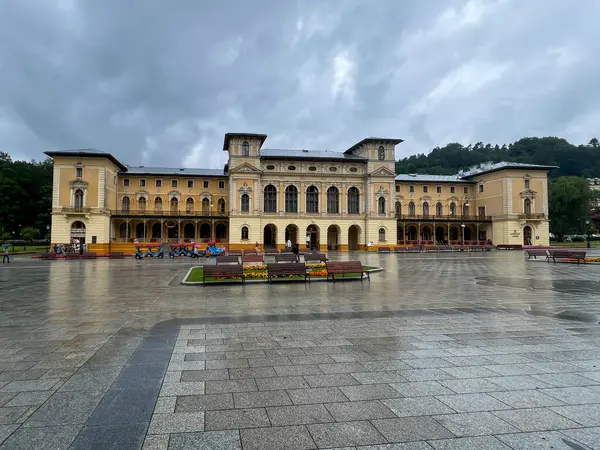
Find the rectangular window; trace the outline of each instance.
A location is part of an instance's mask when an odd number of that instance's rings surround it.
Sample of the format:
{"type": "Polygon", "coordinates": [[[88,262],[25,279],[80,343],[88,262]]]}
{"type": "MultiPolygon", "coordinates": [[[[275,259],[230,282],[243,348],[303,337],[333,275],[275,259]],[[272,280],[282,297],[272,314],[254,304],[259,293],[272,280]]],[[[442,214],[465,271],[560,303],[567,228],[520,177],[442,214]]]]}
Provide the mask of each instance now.
{"type": "Polygon", "coordinates": [[[155,186],[158,188],[162,187],[162,181],[161,179],[157,179],[155,182],[155,186]]]}
{"type": "Polygon", "coordinates": [[[172,179],[171,182],[172,188],[177,188],[178,186],[178,180],[176,179],[172,179]]]}
{"type": "Polygon", "coordinates": [[[525,188],[528,189],[530,188],[530,180],[526,179],[525,182],[525,188]]]}
{"type": "Polygon", "coordinates": [[[468,187],[464,187],[463,190],[464,194],[468,194],[469,190],[468,187]]]}
{"type": "Polygon", "coordinates": [[[485,185],[481,184],[479,186],[479,191],[480,193],[484,192],[484,186],[485,185]]]}
{"type": "Polygon", "coordinates": [[[423,193],[428,193],[428,186],[423,186],[423,193]]]}
{"type": "Polygon", "coordinates": [[[442,192],[442,188],[441,186],[437,186],[436,188],[436,192],[439,194],[443,193],[442,192]]]}
{"type": "Polygon", "coordinates": [[[146,185],[146,180],[144,179],[140,179],[139,182],[139,186],[141,187],[145,187],[146,185]]]}
{"type": "Polygon", "coordinates": [[[203,183],[203,187],[206,189],[210,188],[209,187],[209,181],[204,181],[203,183]]]}
{"type": "Polygon", "coordinates": [[[124,187],[129,187],[130,185],[130,180],[128,179],[124,179],[123,181],[124,187]]]}
{"type": "Polygon", "coordinates": [[[414,193],[415,189],[414,190],[414,185],[410,185],[409,187],[409,191],[410,193],[414,193]]]}
{"type": "Polygon", "coordinates": [[[193,188],[194,186],[194,181],[192,180],[188,180],[187,183],[188,188],[193,188]]]}
{"type": "Polygon", "coordinates": [[[455,186],[451,186],[450,189],[450,193],[453,194],[455,193],[455,186]]]}
{"type": "Polygon", "coordinates": [[[481,217],[485,216],[485,206],[482,206],[478,207],[478,215],[481,217]]]}
{"type": "Polygon", "coordinates": [[[97,242],[97,236],[92,236],[92,244],[96,244],[97,242]]]}
{"type": "Polygon", "coordinates": [[[76,170],[76,177],[78,178],[82,178],[83,176],[83,168],[79,167],[77,167],[76,170]]]}
{"type": "Polygon", "coordinates": [[[400,185],[396,185],[395,188],[396,193],[399,193],[400,191],[400,185]]]}
{"type": "Polygon", "coordinates": [[[225,182],[223,181],[219,181],[218,184],[218,188],[220,189],[224,189],[225,187],[225,182]]]}

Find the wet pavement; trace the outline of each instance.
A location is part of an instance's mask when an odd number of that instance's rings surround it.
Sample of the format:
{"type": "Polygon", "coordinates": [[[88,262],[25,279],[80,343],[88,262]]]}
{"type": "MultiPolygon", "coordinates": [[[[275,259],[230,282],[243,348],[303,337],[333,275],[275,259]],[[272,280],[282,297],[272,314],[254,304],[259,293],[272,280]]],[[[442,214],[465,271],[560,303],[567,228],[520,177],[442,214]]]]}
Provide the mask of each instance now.
{"type": "Polygon", "coordinates": [[[600,276],[600,266],[527,262],[520,251],[458,254],[332,254],[332,259],[354,259],[386,269],[363,282],[221,285],[208,287],[179,285],[193,261],[189,259],[155,260],[38,261],[16,256],[10,266],[0,266],[0,449],[42,448],[197,449],[283,449],[340,448],[395,449],[573,449],[600,448],[600,276]]]}

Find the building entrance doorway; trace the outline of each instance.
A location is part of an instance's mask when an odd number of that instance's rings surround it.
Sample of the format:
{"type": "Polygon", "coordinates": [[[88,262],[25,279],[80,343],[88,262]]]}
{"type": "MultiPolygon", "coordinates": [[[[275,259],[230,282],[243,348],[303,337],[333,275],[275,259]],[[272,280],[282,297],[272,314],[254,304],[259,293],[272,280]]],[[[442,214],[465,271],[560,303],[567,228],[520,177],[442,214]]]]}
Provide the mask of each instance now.
{"type": "Polygon", "coordinates": [[[523,245],[532,245],[532,228],[529,226],[525,226],[523,229],[523,245]]]}
{"type": "Polygon", "coordinates": [[[307,243],[307,247],[310,249],[317,249],[318,251],[320,245],[319,240],[320,236],[319,235],[319,227],[315,225],[311,225],[307,227],[306,233],[307,237],[306,241],[307,243]]]}
{"type": "Polygon", "coordinates": [[[359,227],[355,225],[353,225],[349,227],[348,232],[348,250],[352,251],[356,251],[359,249],[360,235],[360,231],[361,231],[359,227]]]}
{"type": "Polygon", "coordinates": [[[265,249],[270,248],[276,248],[276,234],[277,230],[276,226],[272,224],[269,224],[264,227],[263,236],[263,244],[265,249]]]}

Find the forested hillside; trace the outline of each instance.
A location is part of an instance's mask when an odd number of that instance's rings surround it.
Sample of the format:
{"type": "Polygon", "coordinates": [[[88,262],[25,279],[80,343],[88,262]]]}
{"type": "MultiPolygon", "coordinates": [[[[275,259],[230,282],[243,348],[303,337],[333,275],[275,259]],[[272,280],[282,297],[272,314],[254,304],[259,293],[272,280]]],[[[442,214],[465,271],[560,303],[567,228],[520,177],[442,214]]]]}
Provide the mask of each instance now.
{"type": "Polygon", "coordinates": [[[429,154],[414,155],[400,160],[396,163],[396,173],[454,174],[473,165],[489,161],[497,162],[504,161],[552,165],[560,166],[555,170],[551,171],[550,176],[554,178],[565,176],[600,177],[600,144],[596,138],[591,139],[589,144],[576,146],[561,138],[551,137],[538,138],[531,137],[521,139],[509,145],[493,145],[480,142],[465,147],[457,143],[451,143],[441,148],[436,146],[429,154]]]}

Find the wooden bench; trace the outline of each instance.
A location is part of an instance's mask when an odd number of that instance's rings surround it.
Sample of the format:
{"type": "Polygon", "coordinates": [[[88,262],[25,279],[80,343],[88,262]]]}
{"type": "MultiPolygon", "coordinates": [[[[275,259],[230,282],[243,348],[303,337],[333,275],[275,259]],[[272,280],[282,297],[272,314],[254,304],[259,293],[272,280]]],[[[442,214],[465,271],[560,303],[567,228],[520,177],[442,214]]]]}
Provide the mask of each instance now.
{"type": "Polygon", "coordinates": [[[41,255],[41,259],[46,260],[48,260],[57,259],[58,255],[59,254],[53,253],[45,253],[41,255]]]}
{"type": "Polygon", "coordinates": [[[297,263],[298,261],[298,256],[292,253],[283,253],[285,254],[281,254],[275,255],[275,260],[278,264],[283,262],[288,263],[297,263]]]}
{"type": "Polygon", "coordinates": [[[82,259],[82,254],[73,252],[71,252],[65,254],[65,259],[82,259]]]}
{"type": "Polygon", "coordinates": [[[223,255],[221,256],[216,256],[216,263],[217,265],[228,264],[239,264],[239,260],[238,256],[230,255],[223,255]]]}
{"type": "Polygon", "coordinates": [[[265,249],[264,252],[265,255],[275,255],[279,254],[278,250],[274,248],[267,248],[269,249],[265,249]]]}
{"type": "Polygon", "coordinates": [[[98,255],[94,252],[85,252],[80,256],[85,259],[95,259],[97,256],[98,255]]]}
{"type": "Polygon", "coordinates": [[[390,253],[391,251],[390,247],[378,247],[377,252],[380,253],[390,253]]]}
{"type": "Polygon", "coordinates": [[[522,250],[522,245],[518,244],[500,244],[496,246],[497,251],[498,250],[522,250]]]}
{"type": "Polygon", "coordinates": [[[409,246],[411,247],[407,247],[406,251],[409,253],[421,252],[421,247],[419,246],[409,246]]]}
{"type": "Polygon", "coordinates": [[[559,250],[555,250],[550,256],[548,259],[548,263],[550,257],[553,259],[554,263],[556,263],[556,259],[576,259],[578,265],[582,261],[586,264],[585,257],[587,252],[581,251],[559,250]]]}
{"type": "Polygon", "coordinates": [[[228,251],[227,254],[229,256],[241,256],[243,253],[244,252],[240,250],[237,250],[233,251],[228,251]]]}
{"type": "MultiPolygon", "coordinates": [[[[527,249],[526,251],[528,258],[529,259],[534,258],[532,259],[537,259],[538,256],[543,257],[548,260],[548,259],[551,255],[549,250],[543,249],[527,249]]],[[[554,253],[554,251],[551,252],[554,253]]]]}
{"type": "Polygon", "coordinates": [[[485,246],[479,245],[471,245],[470,247],[470,251],[485,251],[485,246]]]}
{"type": "Polygon", "coordinates": [[[109,254],[109,258],[112,259],[123,259],[124,257],[124,253],[122,252],[110,252],[109,254]]]}
{"type": "Polygon", "coordinates": [[[242,253],[244,255],[258,255],[259,253],[255,250],[243,250],[242,253]]]}
{"type": "Polygon", "coordinates": [[[343,261],[341,262],[330,262],[326,263],[327,273],[327,278],[328,280],[330,275],[335,283],[335,275],[342,275],[343,278],[347,274],[360,274],[360,278],[362,283],[364,274],[366,274],[369,281],[370,281],[370,277],[369,273],[363,267],[361,261],[343,261]]]}
{"type": "Polygon", "coordinates": [[[306,254],[304,255],[304,259],[305,263],[314,262],[320,263],[324,263],[328,261],[328,259],[326,255],[321,253],[317,253],[313,254],[306,254]]]}
{"type": "Polygon", "coordinates": [[[438,249],[440,252],[444,252],[453,251],[455,250],[453,246],[449,245],[438,245],[438,249]]]}
{"type": "Polygon", "coordinates": [[[241,258],[242,264],[249,263],[258,263],[263,264],[264,260],[262,255],[254,254],[243,254],[241,258]]]}
{"type": "Polygon", "coordinates": [[[406,252],[406,248],[404,247],[396,246],[398,247],[394,247],[394,251],[395,253],[406,252]]]}
{"type": "Polygon", "coordinates": [[[294,262],[296,263],[283,263],[267,264],[268,283],[272,283],[273,276],[304,276],[304,282],[308,279],[310,283],[310,275],[306,269],[306,265],[303,263],[294,262]]]}
{"type": "Polygon", "coordinates": [[[241,278],[242,284],[246,283],[243,270],[243,266],[239,264],[230,264],[228,265],[207,265],[203,266],[203,283],[206,283],[206,277],[213,277],[215,278],[219,277],[230,278],[241,278]]]}
{"type": "Polygon", "coordinates": [[[439,252],[439,246],[435,246],[427,245],[429,246],[425,246],[424,249],[425,252],[439,252]]]}

